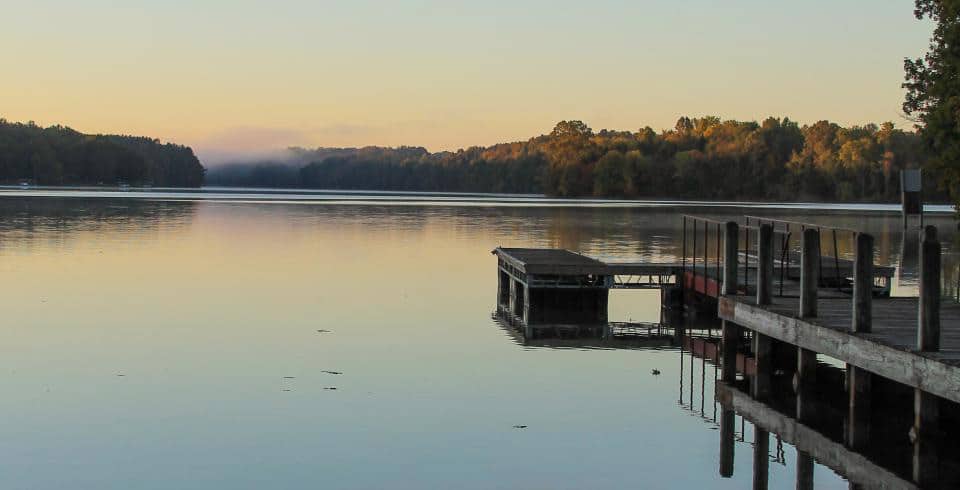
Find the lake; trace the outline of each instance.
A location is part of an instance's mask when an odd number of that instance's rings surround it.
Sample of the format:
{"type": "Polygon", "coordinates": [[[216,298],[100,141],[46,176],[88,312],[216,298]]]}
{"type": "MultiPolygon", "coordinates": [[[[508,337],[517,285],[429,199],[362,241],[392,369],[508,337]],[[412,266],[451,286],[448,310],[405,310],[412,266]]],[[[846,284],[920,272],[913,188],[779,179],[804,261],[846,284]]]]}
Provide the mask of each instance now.
{"type": "MultiPolygon", "coordinates": [[[[681,212],[721,218],[743,213],[727,205],[546,202],[529,197],[415,196],[336,194],[194,193],[13,190],[0,193],[0,267],[3,276],[0,381],[5,396],[0,408],[0,488],[182,488],[504,489],[747,488],[751,481],[753,427],[739,418],[734,477],[720,479],[717,407],[713,400],[713,366],[696,364],[695,389],[690,386],[690,355],[676,348],[565,342],[526,345],[495,319],[497,276],[493,247],[561,247],[604,258],[678,260],[681,212]]],[[[901,265],[901,219],[886,206],[751,206],[748,212],[866,229],[876,235],[879,264],[901,265]]],[[[611,320],[657,321],[659,293],[617,290],[611,297],[611,320]]],[[[796,450],[771,435],[770,488],[793,488],[796,450]]],[[[942,210],[927,220],[940,226],[948,281],[956,281],[957,230],[951,215],[942,210]]],[[[915,294],[915,259],[906,258],[893,294],[915,294]]],[[[818,463],[814,476],[817,489],[848,488],[844,478],[818,463]]]]}

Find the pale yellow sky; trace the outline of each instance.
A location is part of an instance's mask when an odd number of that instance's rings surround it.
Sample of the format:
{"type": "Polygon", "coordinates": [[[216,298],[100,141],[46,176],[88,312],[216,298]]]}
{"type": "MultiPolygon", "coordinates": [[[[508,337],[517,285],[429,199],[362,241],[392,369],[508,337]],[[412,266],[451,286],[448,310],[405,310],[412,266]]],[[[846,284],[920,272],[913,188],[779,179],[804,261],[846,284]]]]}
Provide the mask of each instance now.
{"type": "Polygon", "coordinates": [[[0,24],[0,67],[0,117],[46,125],[62,123],[82,131],[147,135],[191,145],[206,162],[225,152],[250,153],[292,146],[421,145],[433,151],[522,139],[549,131],[559,119],[581,119],[597,129],[667,128],[681,115],[718,115],[724,118],[759,119],[769,115],[788,116],[803,123],[829,118],[845,125],[890,120],[907,127],[900,114],[903,57],[922,55],[932,26],[912,18],[912,1],[851,0],[839,3],[819,0],[791,4],[746,0],[717,3],[705,0],[651,1],[598,0],[594,2],[493,0],[484,2],[396,1],[313,2],[217,1],[91,1],[40,0],[7,6],[0,24]]]}

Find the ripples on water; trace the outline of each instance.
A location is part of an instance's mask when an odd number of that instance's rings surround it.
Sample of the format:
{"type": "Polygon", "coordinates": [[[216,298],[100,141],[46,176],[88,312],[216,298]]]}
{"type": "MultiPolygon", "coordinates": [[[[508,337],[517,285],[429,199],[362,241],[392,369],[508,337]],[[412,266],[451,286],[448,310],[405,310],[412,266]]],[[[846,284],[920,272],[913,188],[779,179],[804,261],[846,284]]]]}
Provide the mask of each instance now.
{"type": "MultiPolygon", "coordinates": [[[[609,343],[572,339],[525,345],[491,317],[496,293],[495,246],[561,247],[605,258],[675,261],[680,254],[678,206],[548,203],[525,196],[504,198],[395,196],[317,195],[272,194],[130,192],[120,196],[95,190],[53,191],[41,189],[0,193],[0,270],[3,276],[0,382],[3,386],[0,487],[9,488],[250,488],[277,487],[378,488],[746,488],[750,482],[750,425],[745,423],[734,479],[719,479],[711,368],[681,386],[681,356],[675,344],[609,343]]],[[[866,229],[876,235],[880,263],[901,264],[900,216],[886,212],[847,210],[835,216],[774,208],[749,211],[866,229]]],[[[658,298],[648,292],[618,291],[611,296],[612,320],[656,321],[658,298]]],[[[946,247],[947,275],[955,269],[956,233],[948,214],[935,219],[946,247]]],[[[771,489],[793,486],[792,450],[770,467],[771,489]]],[[[846,488],[844,481],[826,467],[816,467],[817,488],[846,488]]],[[[737,210],[698,205],[682,209],[722,219],[735,216],[737,210]]],[[[913,271],[907,259],[901,291],[909,293],[913,271]]],[[[850,256],[849,244],[840,244],[841,255],[850,256]]]]}

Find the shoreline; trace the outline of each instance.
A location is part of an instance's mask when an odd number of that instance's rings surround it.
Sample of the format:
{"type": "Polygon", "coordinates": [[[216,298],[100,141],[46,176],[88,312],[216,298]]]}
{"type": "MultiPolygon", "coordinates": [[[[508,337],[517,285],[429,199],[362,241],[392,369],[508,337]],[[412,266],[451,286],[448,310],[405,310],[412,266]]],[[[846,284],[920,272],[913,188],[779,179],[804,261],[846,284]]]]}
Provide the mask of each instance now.
{"type": "MultiPolygon", "coordinates": [[[[130,199],[161,201],[188,201],[250,203],[372,205],[465,206],[571,208],[644,209],[671,208],[729,210],[745,209],[815,213],[867,213],[900,214],[901,207],[898,203],[719,201],[710,201],[671,199],[646,199],[642,200],[553,198],[540,195],[516,194],[448,193],[401,191],[317,190],[299,189],[210,187],[192,188],[109,188],[88,186],[66,187],[38,187],[0,186],[0,198],[25,197],[45,198],[130,199]]],[[[924,210],[926,214],[951,215],[955,213],[954,206],[947,204],[925,204],[924,210]]]]}

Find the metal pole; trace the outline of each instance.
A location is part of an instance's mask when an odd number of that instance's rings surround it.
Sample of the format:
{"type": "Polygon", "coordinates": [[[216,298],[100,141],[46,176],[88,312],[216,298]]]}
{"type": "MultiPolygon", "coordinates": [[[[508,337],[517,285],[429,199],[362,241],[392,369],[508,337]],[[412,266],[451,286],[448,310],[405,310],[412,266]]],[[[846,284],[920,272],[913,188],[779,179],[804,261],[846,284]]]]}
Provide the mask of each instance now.
{"type": "MultiPolygon", "coordinates": [[[[720,225],[718,222],[716,225],[716,254],[717,258],[716,267],[716,277],[719,282],[722,276],[721,271],[721,267],[720,263],[721,259],[721,232],[720,225]]],[[[960,280],[960,276],[958,276],[958,280],[960,280]]]]}
{"type": "Polygon", "coordinates": [[[756,301],[758,305],[763,305],[770,304],[771,299],[773,264],[773,227],[768,224],[764,224],[759,227],[758,248],[758,275],[756,301]]]}
{"type": "Polygon", "coordinates": [[[834,228],[832,234],[833,241],[833,245],[835,257],[835,278],[838,282],[837,287],[838,291],[841,287],[840,280],[839,255],[837,239],[837,232],[834,228]]]}
{"type": "Polygon", "coordinates": [[[687,242],[686,231],[687,227],[686,223],[687,219],[685,215],[682,218],[682,266],[681,270],[682,272],[681,276],[685,275],[686,267],[686,256],[687,242]]]}

